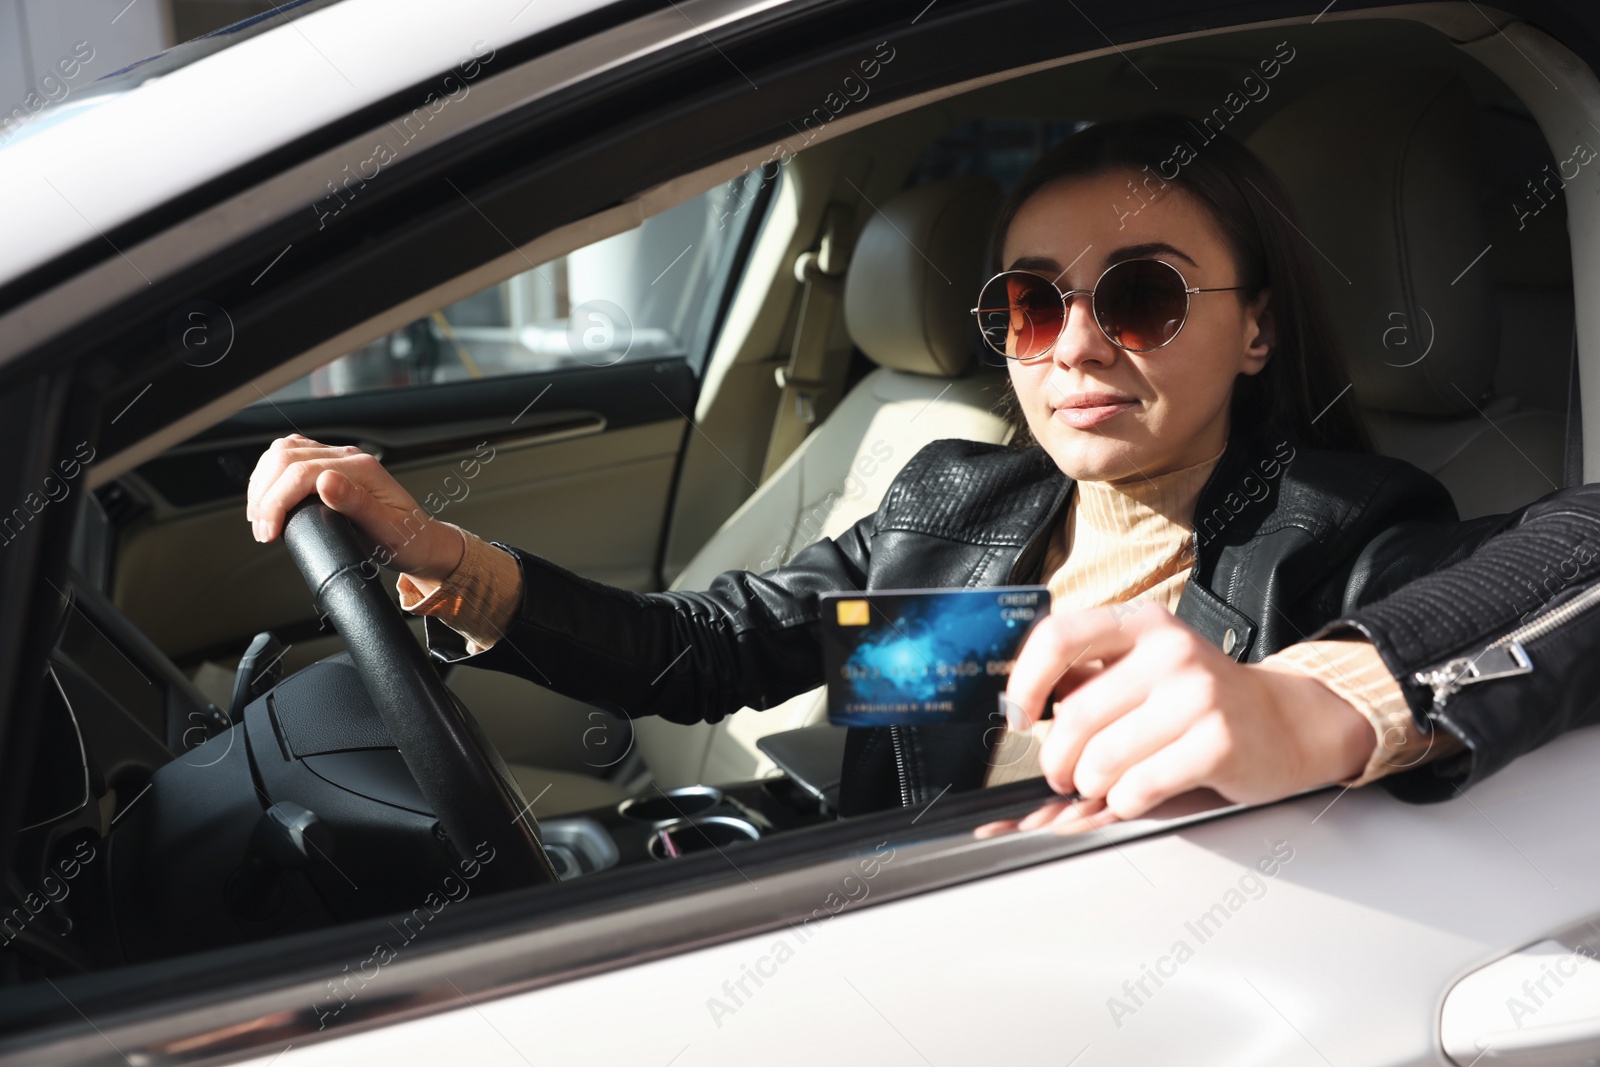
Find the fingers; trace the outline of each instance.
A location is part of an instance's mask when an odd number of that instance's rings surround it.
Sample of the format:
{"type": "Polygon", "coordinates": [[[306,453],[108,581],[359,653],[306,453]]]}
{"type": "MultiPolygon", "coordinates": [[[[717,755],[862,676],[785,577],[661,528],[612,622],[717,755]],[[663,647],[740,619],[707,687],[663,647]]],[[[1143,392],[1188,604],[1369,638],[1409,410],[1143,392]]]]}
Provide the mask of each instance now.
{"type": "Polygon", "coordinates": [[[1063,835],[1085,832],[1117,821],[1117,816],[1105,806],[1104,800],[1055,800],[1042,806],[1021,819],[1004,819],[983,824],[973,830],[974,837],[982,840],[1047,827],[1052,833],[1063,835]]]}
{"type": "Polygon", "coordinates": [[[264,469],[250,515],[256,539],[265,542],[279,537],[288,511],[318,488],[324,472],[336,472],[340,477],[320,486],[328,490],[323,502],[361,522],[363,505],[369,498],[364,483],[371,480],[377,460],[355,448],[287,449],[273,463],[264,469]]]}
{"type": "Polygon", "coordinates": [[[280,537],[289,511],[314,492],[322,502],[350,519],[364,539],[385,548],[384,564],[421,578],[445,578],[460,562],[465,544],[458,528],[435,521],[385,468],[378,459],[355,446],[328,446],[297,434],[274,441],[259,460],[249,482],[246,511],[256,540],[266,543],[280,537]]]}
{"type": "Polygon", "coordinates": [[[369,491],[336,466],[330,465],[319,472],[315,480],[315,489],[322,502],[356,522],[357,526],[365,528],[378,518],[374,514],[376,504],[369,491]]]}
{"type": "Polygon", "coordinates": [[[265,485],[256,498],[251,519],[254,536],[258,541],[269,542],[279,536],[288,510],[314,490],[316,478],[325,467],[322,460],[296,460],[283,465],[281,470],[265,485]]]}
{"type": "Polygon", "coordinates": [[[1016,820],[997,820],[979,825],[973,831],[973,836],[980,841],[1017,832],[1016,820]]]}
{"type": "MultiPolygon", "coordinates": [[[[1109,791],[1133,767],[1173,742],[1196,722],[1198,709],[1185,696],[1165,690],[1109,722],[1091,736],[1065,739],[1059,747],[1068,749],[1077,741],[1077,751],[1070,757],[1062,757],[1047,750],[1041,754],[1041,763],[1055,767],[1053,760],[1070,761],[1070,780],[1080,794],[1090,797],[1107,797],[1109,791]]],[[[1063,737],[1069,737],[1069,731],[1062,730],[1063,737]]]]}
{"type": "Polygon", "coordinates": [[[1102,796],[1120,772],[1172,740],[1202,712],[1216,704],[1216,677],[1203,670],[1190,669],[1204,660],[1208,646],[1191,628],[1168,617],[1147,627],[1134,651],[1062,698],[1055,707],[1056,725],[1041,752],[1041,765],[1053,787],[1062,792],[1075,791],[1086,796],[1102,796]],[[1182,685],[1162,685],[1181,674],[1182,685]],[[1093,760],[1084,765],[1091,748],[1095,750],[1093,760]]]}
{"type": "Polygon", "coordinates": [[[1056,703],[1056,726],[1039,757],[1052,786],[1064,793],[1072,789],[1089,797],[1103,797],[1122,771],[1177,737],[1204,713],[1220,704],[1222,683],[1215,671],[1219,664],[1238,669],[1188,626],[1165,613],[1142,620],[1137,649],[1056,703]],[[1094,759],[1085,767],[1085,752],[1094,746],[1094,759]]]}
{"type": "Polygon", "coordinates": [[[1055,703],[1054,726],[1040,751],[1040,764],[1047,780],[1057,792],[1100,797],[1103,793],[1089,789],[1078,777],[1078,766],[1083,748],[1104,730],[1143,704],[1149,698],[1153,679],[1159,675],[1162,666],[1157,656],[1136,651],[1090,679],[1055,703]]]}
{"type": "Polygon", "coordinates": [[[1084,832],[1117,821],[1116,815],[1107,808],[1103,800],[1079,798],[1048,804],[1031,813],[1017,823],[1017,828],[1024,831],[1045,828],[1058,835],[1064,835],[1084,832]]]}
{"type": "Polygon", "coordinates": [[[1013,666],[1005,692],[1012,729],[1025,729],[1040,718],[1047,700],[1064,674],[1082,661],[1101,660],[1109,664],[1129,651],[1144,631],[1169,616],[1159,605],[1147,604],[1130,613],[1124,605],[1047,616],[1031,631],[1013,666]]]}
{"type": "Polygon", "coordinates": [[[1047,825],[1051,832],[1060,835],[1080,833],[1105,826],[1118,821],[1118,815],[1107,806],[1103,800],[1082,799],[1066,807],[1047,825]]]}
{"type": "Polygon", "coordinates": [[[1105,796],[1106,808],[1122,819],[1136,818],[1168,800],[1208,783],[1226,757],[1226,742],[1206,723],[1185,732],[1175,740],[1127,770],[1105,796]]]}
{"type": "Polygon", "coordinates": [[[316,459],[351,455],[360,451],[352,446],[327,446],[296,433],[287,437],[274,440],[260,457],[248,481],[246,516],[253,522],[259,517],[255,511],[262,495],[281,475],[291,463],[316,459]]]}
{"type": "Polygon", "coordinates": [[[253,519],[252,507],[261,488],[271,483],[281,472],[287,461],[283,457],[285,452],[292,449],[327,447],[297,433],[273,440],[260,457],[248,481],[247,496],[247,517],[253,519]]]}

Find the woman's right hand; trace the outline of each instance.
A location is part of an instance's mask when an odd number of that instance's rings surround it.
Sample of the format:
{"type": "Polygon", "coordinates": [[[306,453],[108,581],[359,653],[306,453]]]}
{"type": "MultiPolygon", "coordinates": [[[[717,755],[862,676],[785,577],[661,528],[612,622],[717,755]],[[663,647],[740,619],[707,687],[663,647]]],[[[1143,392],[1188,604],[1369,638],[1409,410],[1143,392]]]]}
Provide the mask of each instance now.
{"type": "Polygon", "coordinates": [[[384,562],[398,570],[418,578],[443,579],[456,569],[464,552],[464,540],[453,526],[434,520],[375,458],[354,446],[329,446],[297,434],[275,440],[260,458],[249,480],[246,511],[256,540],[267,543],[280,536],[288,510],[315,491],[325,504],[347,517],[370,541],[386,550],[384,562]]]}

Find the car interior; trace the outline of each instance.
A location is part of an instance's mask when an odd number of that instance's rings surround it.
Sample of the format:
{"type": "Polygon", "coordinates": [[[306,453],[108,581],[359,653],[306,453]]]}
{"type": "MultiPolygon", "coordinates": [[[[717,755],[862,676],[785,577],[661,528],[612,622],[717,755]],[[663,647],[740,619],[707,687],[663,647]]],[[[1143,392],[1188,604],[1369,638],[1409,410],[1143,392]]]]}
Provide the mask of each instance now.
{"type": "MultiPolygon", "coordinates": [[[[1357,403],[1381,449],[1439,477],[1464,518],[1508,511],[1581,478],[1571,257],[1561,198],[1545,206],[1532,190],[1555,155],[1517,93],[1437,31],[1412,22],[1375,20],[1200,35],[946,91],[910,109],[861,110],[792,154],[667,204],[636,226],[566,246],[492,278],[475,266],[467,296],[413,312],[410,324],[307,360],[288,352],[254,397],[83,496],[73,542],[71,606],[63,602],[38,758],[23,855],[44,866],[116,823],[105,912],[67,900],[71,937],[46,939],[33,927],[0,954],[2,981],[156,959],[406,908],[451,856],[446,835],[363,691],[362,651],[332,626],[379,607],[319,611],[306,581],[347,545],[332,534],[299,550],[253,542],[243,511],[247,474],[271,439],[292,432],[373,451],[437,517],[627,590],[702,589],[726,569],[764,570],[871,513],[897,472],[924,444],[946,437],[1008,443],[1005,372],[984,356],[968,310],[986,273],[990,226],[1003,194],[1042,151],[1087,123],[1141,113],[1158,100],[1248,144],[1284,182],[1314,256],[1354,389],[1328,403],[1357,403]],[[484,398],[510,396],[518,418],[483,418],[484,398]],[[1278,76],[1262,82],[1258,62],[1278,56],[1278,76]]],[[[442,680],[486,738],[480,758],[516,782],[498,801],[534,818],[548,864],[531,877],[565,881],[733,849],[835,820],[843,728],[828,726],[822,689],[706,726],[624,719],[510,676],[457,665],[442,680]]]]}

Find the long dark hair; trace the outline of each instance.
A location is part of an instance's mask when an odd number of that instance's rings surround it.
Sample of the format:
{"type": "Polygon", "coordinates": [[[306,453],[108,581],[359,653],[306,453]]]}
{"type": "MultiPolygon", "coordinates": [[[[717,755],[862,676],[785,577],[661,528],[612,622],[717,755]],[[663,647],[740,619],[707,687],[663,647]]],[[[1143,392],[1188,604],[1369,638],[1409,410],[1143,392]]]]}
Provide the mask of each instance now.
{"type": "MultiPolygon", "coordinates": [[[[1046,184],[1063,179],[1098,176],[1113,171],[1129,170],[1153,188],[1164,182],[1186,190],[1208,209],[1230,247],[1248,301],[1269,287],[1277,334],[1271,360],[1258,374],[1237,377],[1229,412],[1233,428],[1269,428],[1307,447],[1373,452],[1371,440],[1351,397],[1341,397],[1351,380],[1335,339],[1314,268],[1289,201],[1278,180],[1255,154],[1224,132],[1203,130],[1181,114],[1162,113],[1092,124],[1049,150],[1029,169],[1003,202],[991,239],[991,272],[1002,271],[1001,253],[1006,233],[1020,207],[1046,184]]],[[[1013,393],[1007,391],[1006,410],[1018,427],[1015,444],[1032,442],[1013,393]]]]}

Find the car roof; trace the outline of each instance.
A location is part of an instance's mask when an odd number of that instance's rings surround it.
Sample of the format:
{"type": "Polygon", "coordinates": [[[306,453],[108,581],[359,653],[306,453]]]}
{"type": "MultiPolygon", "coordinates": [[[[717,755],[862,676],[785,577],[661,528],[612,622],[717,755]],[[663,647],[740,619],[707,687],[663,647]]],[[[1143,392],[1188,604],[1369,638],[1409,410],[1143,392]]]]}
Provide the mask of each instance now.
{"type": "Polygon", "coordinates": [[[7,205],[6,240],[0,243],[0,286],[92,239],[105,240],[117,227],[286,146],[450,70],[474,52],[501,48],[607,6],[608,0],[456,0],[447,5],[428,0],[340,0],[271,24],[240,24],[232,35],[201,39],[124,69],[45,112],[0,148],[0,201],[7,205]]]}
{"type": "MultiPolygon", "coordinates": [[[[605,8],[616,9],[620,20],[638,14],[639,5],[606,0],[363,0],[297,0],[116,71],[46,110],[0,145],[0,201],[8,205],[7,240],[0,244],[0,287],[73,248],[114,231],[117,226],[293,142],[449,71],[476,41],[496,50],[605,8]]],[[[1566,31],[1596,30],[1600,14],[1592,0],[1534,0],[1497,5],[1497,9],[1534,22],[1564,41],[1566,31]]],[[[727,5],[743,13],[802,0],[754,0],[727,5]]],[[[1303,14],[1299,6],[1283,1],[1281,15],[1303,14]]],[[[1259,9],[1247,22],[1259,23],[1273,14],[1259,9]]],[[[1367,2],[1376,11],[1388,5],[1367,2]]]]}

